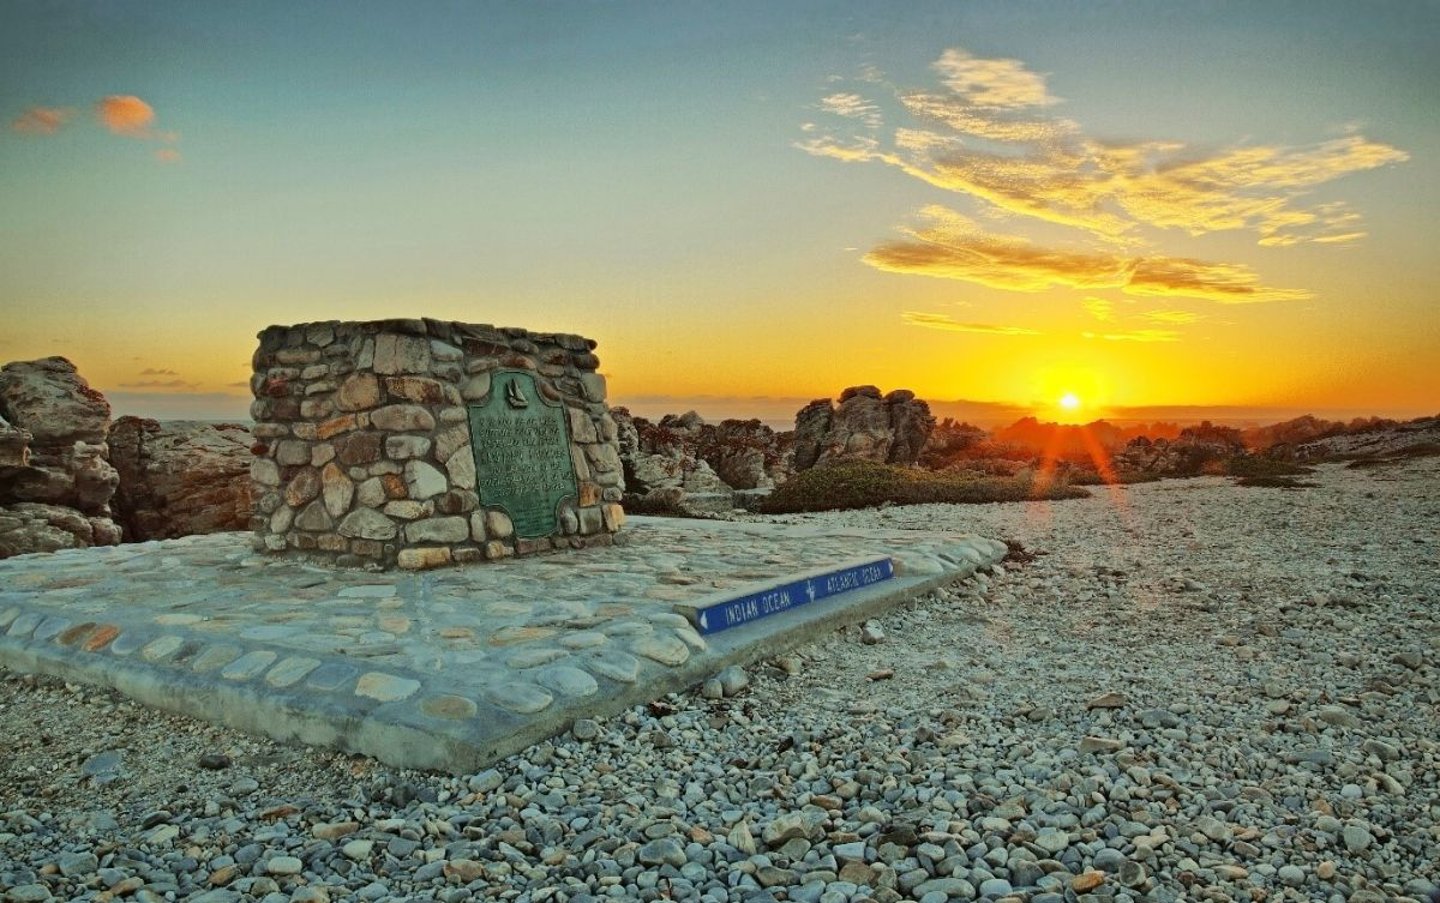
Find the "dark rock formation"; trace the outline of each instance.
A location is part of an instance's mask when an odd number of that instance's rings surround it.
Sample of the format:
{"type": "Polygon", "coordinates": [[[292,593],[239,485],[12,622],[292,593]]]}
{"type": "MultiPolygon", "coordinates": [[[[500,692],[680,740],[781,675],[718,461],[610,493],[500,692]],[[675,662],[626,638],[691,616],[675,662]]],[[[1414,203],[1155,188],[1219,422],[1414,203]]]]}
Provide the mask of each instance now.
{"type": "Polygon", "coordinates": [[[980,427],[946,418],[934,428],[917,462],[926,469],[939,470],[954,465],[961,460],[968,457],[988,440],[990,434],[980,427]]]}
{"type": "Polygon", "coordinates": [[[611,410],[618,428],[620,452],[625,476],[627,504],[635,511],[701,514],[728,511],[740,503],[736,491],[767,490],[785,479],[790,472],[788,435],[778,433],[758,420],[726,420],[717,425],[707,424],[694,410],[681,415],[666,415],[657,423],[630,414],[624,407],[611,410]]]}
{"type": "Polygon", "coordinates": [[[618,429],[618,440],[627,494],[643,496],[655,490],[677,488],[687,493],[711,493],[729,490],[706,461],[697,454],[699,431],[703,421],[694,411],[681,415],[666,415],[658,424],[641,417],[632,416],[624,407],[611,410],[618,429]]]}
{"type": "Polygon", "coordinates": [[[742,420],[728,419],[716,425],[702,424],[698,434],[697,455],[708,463],[720,479],[730,487],[737,490],[768,489],[784,481],[790,472],[789,449],[789,436],[777,432],[757,419],[742,420]]]}
{"type": "Polygon", "coordinates": [[[114,544],[120,540],[120,528],[111,520],[109,504],[119,478],[108,462],[106,438],[110,414],[109,403],[80,376],[71,362],[60,356],[34,361],[9,363],[0,369],[0,556],[62,548],[114,544]]]}
{"type": "Polygon", "coordinates": [[[1183,429],[1175,440],[1137,438],[1128,443],[1123,451],[1115,456],[1115,464],[1118,469],[1162,476],[1193,476],[1208,473],[1224,473],[1233,459],[1246,456],[1247,451],[1239,430],[1211,425],[1207,420],[1198,426],[1183,429]]]}
{"type": "Polygon", "coordinates": [[[250,472],[252,435],[247,427],[237,424],[216,424],[192,421],[163,422],[128,416],[119,418],[109,431],[110,456],[121,480],[113,504],[129,542],[248,529],[252,506],[250,472]]]}
{"type": "Polygon", "coordinates": [[[0,415],[0,468],[23,468],[29,465],[29,446],[32,436],[28,431],[12,426],[0,415]]]}
{"type": "Polygon", "coordinates": [[[1440,453],[1440,417],[1428,417],[1405,422],[1377,421],[1353,424],[1342,434],[1329,436],[1293,446],[1291,452],[1292,459],[1302,462],[1315,462],[1329,460],[1375,460],[1436,455],[1440,453]]]}
{"type": "Polygon", "coordinates": [[[896,390],[884,395],[875,386],[860,386],[844,389],[837,406],[826,399],[812,401],[796,415],[794,469],[800,471],[833,460],[865,460],[904,465],[915,464],[936,424],[928,405],[908,390],[896,390]]]}

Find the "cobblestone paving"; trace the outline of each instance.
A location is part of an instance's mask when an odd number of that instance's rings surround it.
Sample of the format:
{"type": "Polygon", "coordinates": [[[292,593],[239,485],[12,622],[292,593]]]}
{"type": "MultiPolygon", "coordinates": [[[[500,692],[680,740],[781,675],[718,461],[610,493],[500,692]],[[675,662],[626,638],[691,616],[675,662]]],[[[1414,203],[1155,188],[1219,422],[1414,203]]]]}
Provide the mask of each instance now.
{"type": "MultiPolygon", "coordinates": [[[[891,554],[910,577],[964,576],[1005,553],[998,541],[947,534],[685,521],[637,518],[616,547],[418,573],[341,570],[255,554],[247,534],[224,534],[13,558],[0,563],[0,662],[116,686],[144,701],[289,739],[364,749],[354,736],[400,727],[408,743],[427,744],[513,734],[529,722],[603,701],[698,660],[709,646],[671,606],[870,553],[891,554]]],[[[397,754],[403,760],[445,759],[442,752],[397,754]]]]}

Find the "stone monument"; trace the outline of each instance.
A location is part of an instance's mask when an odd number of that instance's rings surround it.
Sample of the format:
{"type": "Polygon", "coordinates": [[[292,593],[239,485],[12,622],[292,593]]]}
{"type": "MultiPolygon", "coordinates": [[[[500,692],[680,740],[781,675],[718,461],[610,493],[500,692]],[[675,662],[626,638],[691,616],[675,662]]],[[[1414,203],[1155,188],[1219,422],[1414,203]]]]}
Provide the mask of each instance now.
{"type": "Polygon", "coordinates": [[[503,558],[548,550],[609,544],[625,519],[619,503],[624,486],[614,421],[609,414],[593,341],[579,336],[424,319],[401,319],[364,322],[325,322],[269,327],[260,333],[253,378],[255,534],[258,550],[328,557],[339,565],[375,564],[412,569],[503,558]]]}

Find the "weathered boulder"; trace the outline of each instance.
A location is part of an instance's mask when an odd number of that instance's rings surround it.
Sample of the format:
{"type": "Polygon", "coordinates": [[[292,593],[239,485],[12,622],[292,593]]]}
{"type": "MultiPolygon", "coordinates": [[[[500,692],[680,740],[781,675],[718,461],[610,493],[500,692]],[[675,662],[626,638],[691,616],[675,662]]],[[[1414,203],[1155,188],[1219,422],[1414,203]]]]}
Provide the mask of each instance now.
{"type": "Polygon", "coordinates": [[[915,464],[936,424],[928,405],[908,390],[896,390],[883,395],[876,386],[858,386],[844,389],[836,406],[828,399],[814,400],[796,414],[794,469],[798,471],[834,460],[865,460],[904,465],[915,464]]]}
{"type": "Polygon", "coordinates": [[[29,446],[32,436],[28,431],[15,427],[0,416],[0,468],[18,468],[27,466],[29,462],[29,446]]]}
{"type": "Polygon", "coordinates": [[[110,420],[110,406],[102,394],[91,388],[68,359],[56,356],[33,361],[16,361],[0,367],[0,412],[12,425],[30,431],[35,450],[66,446],[77,441],[103,445],[110,420]]]}
{"type": "Polygon", "coordinates": [[[657,424],[631,414],[624,407],[611,410],[618,429],[618,441],[626,485],[626,504],[636,511],[704,516],[728,511],[743,504],[749,491],[771,489],[791,472],[789,435],[778,433],[758,420],[726,420],[717,425],[708,424],[695,412],[664,416],[657,424]]]}
{"type": "Polygon", "coordinates": [[[110,415],[109,403],[78,374],[73,364],[61,356],[32,361],[13,362],[0,369],[0,495],[0,515],[7,525],[0,555],[118,542],[120,530],[110,519],[109,505],[119,478],[108,462],[106,438],[110,415]],[[58,509],[71,509],[72,517],[58,509]]]}
{"type": "Polygon", "coordinates": [[[109,431],[110,458],[121,479],[113,503],[118,521],[124,526],[127,540],[140,541],[248,529],[252,506],[250,470],[252,437],[248,428],[239,424],[190,421],[159,421],[129,416],[118,418],[109,431]]]}
{"type": "Polygon", "coordinates": [[[697,455],[699,427],[704,423],[694,411],[681,415],[667,415],[657,424],[631,414],[624,407],[612,409],[611,414],[617,425],[619,448],[627,492],[643,496],[656,489],[680,488],[687,493],[712,493],[725,491],[729,489],[706,461],[697,455]]]}
{"type": "Polygon", "coordinates": [[[918,461],[924,468],[938,470],[955,464],[968,457],[988,439],[990,434],[984,429],[947,417],[932,431],[918,461]]]}
{"type": "Polygon", "coordinates": [[[104,517],[88,517],[73,508],[27,502],[0,507],[0,558],[35,552],[51,552],[63,549],[118,544],[121,537],[121,530],[113,521],[104,517]]]}
{"type": "Polygon", "coordinates": [[[718,477],[731,488],[739,490],[768,489],[785,480],[792,471],[790,434],[777,432],[757,419],[727,419],[716,425],[704,424],[699,428],[696,454],[709,464],[718,477]]]}

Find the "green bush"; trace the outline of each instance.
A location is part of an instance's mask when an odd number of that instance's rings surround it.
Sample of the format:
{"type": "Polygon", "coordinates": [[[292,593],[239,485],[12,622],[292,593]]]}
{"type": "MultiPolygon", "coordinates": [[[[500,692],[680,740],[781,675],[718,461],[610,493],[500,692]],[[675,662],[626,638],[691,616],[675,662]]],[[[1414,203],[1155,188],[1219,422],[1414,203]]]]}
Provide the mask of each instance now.
{"type": "Polygon", "coordinates": [[[1227,462],[1226,473],[1231,476],[1246,478],[1273,478],[1290,477],[1315,473],[1313,468],[1289,462],[1250,455],[1236,457],[1227,462]]]}
{"type": "Polygon", "coordinates": [[[1158,474],[1148,472],[1128,470],[1117,470],[1112,473],[1112,479],[1107,481],[1095,468],[1077,468],[1071,471],[1069,482],[1073,485],[1080,486],[1099,486],[1115,484],[1128,485],[1161,481],[1162,477],[1158,474]]]}
{"type": "Polygon", "coordinates": [[[1235,486],[1248,487],[1296,489],[1317,488],[1319,484],[1311,482],[1297,480],[1292,477],[1282,476],[1246,476],[1236,480],[1235,486]]]}
{"type": "Polygon", "coordinates": [[[1032,478],[1024,474],[1013,477],[996,477],[954,472],[938,473],[867,461],[847,461],[824,465],[801,472],[778,487],[766,500],[761,511],[774,514],[872,507],[888,503],[899,505],[933,503],[983,503],[1045,499],[1055,500],[1088,497],[1090,493],[1084,489],[1067,485],[1051,485],[1038,494],[1032,478]]]}

